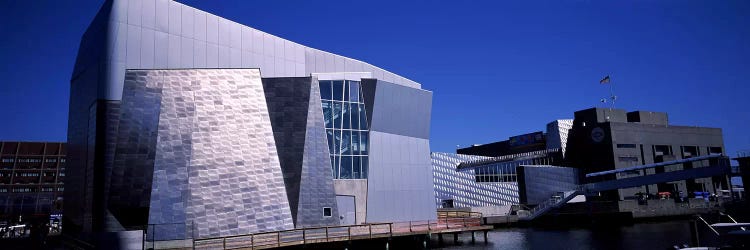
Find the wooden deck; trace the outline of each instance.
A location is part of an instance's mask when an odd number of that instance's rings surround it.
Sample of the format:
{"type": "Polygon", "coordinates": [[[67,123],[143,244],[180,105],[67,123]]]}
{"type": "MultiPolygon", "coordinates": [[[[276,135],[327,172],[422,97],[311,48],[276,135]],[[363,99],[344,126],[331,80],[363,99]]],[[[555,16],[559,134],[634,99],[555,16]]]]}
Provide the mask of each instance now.
{"type": "Polygon", "coordinates": [[[322,243],[387,238],[413,235],[442,234],[457,234],[463,232],[489,231],[494,227],[481,225],[481,215],[477,216],[473,214],[447,214],[438,215],[438,220],[385,223],[377,223],[358,225],[307,228],[224,237],[197,239],[193,240],[193,248],[210,250],[219,249],[264,249],[322,243]]]}

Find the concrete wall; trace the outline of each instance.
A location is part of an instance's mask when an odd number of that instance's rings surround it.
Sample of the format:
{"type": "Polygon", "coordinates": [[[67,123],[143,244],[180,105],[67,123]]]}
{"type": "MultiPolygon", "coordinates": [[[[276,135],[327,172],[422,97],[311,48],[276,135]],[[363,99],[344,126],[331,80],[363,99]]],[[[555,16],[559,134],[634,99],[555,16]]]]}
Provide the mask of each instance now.
{"type": "Polygon", "coordinates": [[[690,198],[687,202],[681,203],[675,203],[673,199],[657,200],[648,200],[647,204],[639,206],[637,200],[627,200],[618,202],[620,212],[632,212],[634,218],[644,218],[669,216],[688,215],[706,213],[714,211],[721,211],[721,202],[715,201],[707,202],[703,199],[698,199],[690,198]]]}
{"type": "Polygon", "coordinates": [[[354,196],[355,198],[356,220],[356,224],[361,224],[366,222],[367,211],[368,181],[364,179],[334,179],[334,184],[335,194],[338,195],[354,196]]]}

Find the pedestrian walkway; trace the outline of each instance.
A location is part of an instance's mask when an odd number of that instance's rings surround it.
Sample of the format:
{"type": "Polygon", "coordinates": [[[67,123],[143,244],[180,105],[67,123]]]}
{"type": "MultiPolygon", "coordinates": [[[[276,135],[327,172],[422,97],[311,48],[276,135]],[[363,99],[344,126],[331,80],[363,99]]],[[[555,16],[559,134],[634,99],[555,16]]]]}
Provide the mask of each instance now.
{"type": "Polygon", "coordinates": [[[265,249],[282,247],[307,245],[321,243],[390,238],[404,236],[438,234],[442,239],[442,234],[452,234],[456,236],[460,233],[467,232],[471,233],[474,240],[474,233],[478,231],[483,232],[486,240],[486,232],[492,229],[492,226],[485,226],[481,224],[481,214],[466,212],[440,212],[437,220],[417,221],[386,223],[374,223],[358,225],[307,228],[233,236],[198,239],[193,240],[193,249],[265,249]]]}

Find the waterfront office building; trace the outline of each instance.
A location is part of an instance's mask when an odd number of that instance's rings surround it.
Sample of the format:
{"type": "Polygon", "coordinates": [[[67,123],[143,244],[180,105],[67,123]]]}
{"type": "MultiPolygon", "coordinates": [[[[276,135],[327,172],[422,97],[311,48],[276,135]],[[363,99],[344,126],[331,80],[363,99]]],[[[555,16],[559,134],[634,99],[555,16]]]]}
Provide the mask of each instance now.
{"type": "Polygon", "coordinates": [[[20,215],[23,220],[33,217],[40,217],[46,219],[51,215],[60,213],[62,209],[63,185],[65,177],[66,151],[65,143],[55,142],[0,142],[0,221],[17,221],[20,215]]]}
{"type": "Polygon", "coordinates": [[[156,239],[224,236],[311,226],[435,219],[429,151],[429,131],[432,94],[418,83],[363,62],[301,45],[173,1],[114,0],[105,2],[83,37],[71,81],[71,96],[68,132],[68,180],[65,184],[65,232],[73,235],[127,230],[155,223],[156,239]]]}
{"type": "MultiPolygon", "coordinates": [[[[578,168],[582,174],[590,173],[701,156],[724,153],[722,130],[718,128],[670,125],[666,113],[642,111],[627,112],[621,109],[599,108],[592,108],[575,112],[573,126],[569,133],[567,145],[566,160],[568,166],[578,168]]],[[[687,197],[696,192],[708,192],[716,194],[729,188],[725,177],[706,177],[616,190],[604,193],[605,198],[612,200],[632,199],[639,192],[644,193],[673,192],[687,197]]],[[[714,165],[710,162],[694,162],[649,169],[622,173],[610,178],[618,179],[714,165]]]]}

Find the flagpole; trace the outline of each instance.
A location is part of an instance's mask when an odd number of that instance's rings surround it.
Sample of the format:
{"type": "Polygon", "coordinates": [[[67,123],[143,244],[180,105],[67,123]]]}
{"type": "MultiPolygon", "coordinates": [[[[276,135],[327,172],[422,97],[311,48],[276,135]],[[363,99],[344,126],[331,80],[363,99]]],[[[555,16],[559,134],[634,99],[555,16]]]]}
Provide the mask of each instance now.
{"type": "Polygon", "coordinates": [[[613,93],[613,84],[610,79],[609,86],[610,84],[610,96],[612,103],[611,101],[611,106],[613,110],[615,107],[615,102],[616,98],[613,93]]]}

